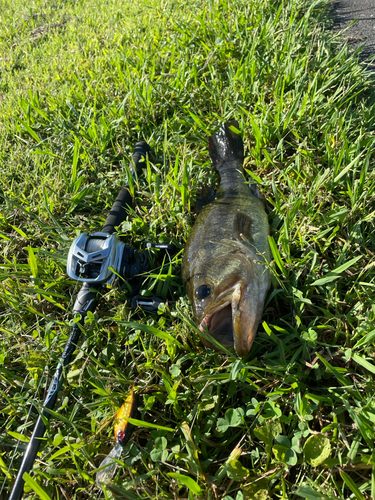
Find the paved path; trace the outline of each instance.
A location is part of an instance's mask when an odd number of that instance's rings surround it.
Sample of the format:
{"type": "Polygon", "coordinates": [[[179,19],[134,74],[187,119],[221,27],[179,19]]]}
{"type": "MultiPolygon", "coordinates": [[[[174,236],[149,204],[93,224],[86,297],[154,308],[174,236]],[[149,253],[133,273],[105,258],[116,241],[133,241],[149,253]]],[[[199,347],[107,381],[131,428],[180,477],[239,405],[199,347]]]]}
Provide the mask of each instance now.
{"type": "MultiPolygon", "coordinates": [[[[333,5],[334,29],[345,29],[352,21],[357,20],[346,32],[344,36],[353,47],[357,47],[365,42],[365,46],[361,55],[361,59],[365,61],[370,57],[375,55],[375,0],[334,0],[333,5]]],[[[375,66],[375,61],[370,65],[372,70],[375,66]]]]}

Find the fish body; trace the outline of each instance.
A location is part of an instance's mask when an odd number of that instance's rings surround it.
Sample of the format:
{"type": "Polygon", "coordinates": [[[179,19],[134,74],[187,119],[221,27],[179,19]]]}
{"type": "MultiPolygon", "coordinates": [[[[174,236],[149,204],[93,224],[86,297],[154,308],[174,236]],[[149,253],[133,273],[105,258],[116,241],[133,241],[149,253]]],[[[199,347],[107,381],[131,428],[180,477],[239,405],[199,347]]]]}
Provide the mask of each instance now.
{"type": "MultiPolygon", "coordinates": [[[[220,175],[220,184],[214,200],[199,213],[185,246],[182,268],[182,276],[190,300],[193,306],[194,318],[203,333],[206,328],[210,335],[225,347],[234,346],[236,353],[241,357],[246,356],[250,350],[262,315],[266,295],[270,285],[270,277],[269,272],[262,262],[271,260],[268,240],[269,226],[264,204],[257,189],[251,189],[245,182],[243,175],[244,149],[242,139],[235,131],[240,125],[234,120],[224,124],[220,130],[209,139],[209,152],[213,165],[220,175]]],[[[203,338],[205,345],[213,346],[203,338]]]]}

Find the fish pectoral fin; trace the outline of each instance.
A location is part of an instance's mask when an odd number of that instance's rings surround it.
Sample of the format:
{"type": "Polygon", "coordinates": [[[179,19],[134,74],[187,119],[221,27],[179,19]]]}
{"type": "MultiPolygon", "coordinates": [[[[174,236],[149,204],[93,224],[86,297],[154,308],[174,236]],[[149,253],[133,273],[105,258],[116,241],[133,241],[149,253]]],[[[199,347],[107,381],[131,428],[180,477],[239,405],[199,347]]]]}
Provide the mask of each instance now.
{"type": "Polygon", "coordinates": [[[261,193],[259,189],[258,184],[253,183],[249,185],[251,193],[256,197],[262,201],[264,201],[264,198],[261,193]]]}
{"type": "Polygon", "coordinates": [[[257,198],[260,199],[263,204],[265,210],[268,215],[271,211],[272,211],[274,207],[268,203],[265,197],[261,192],[259,188],[258,184],[253,183],[249,185],[251,193],[257,198]]]}
{"type": "Polygon", "coordinates": [[[251,242],[252,240],[252,219],[246,214],[240,212],[236,214],[234,222],[234,234],[236,238],[240,241],[251,242]]]}

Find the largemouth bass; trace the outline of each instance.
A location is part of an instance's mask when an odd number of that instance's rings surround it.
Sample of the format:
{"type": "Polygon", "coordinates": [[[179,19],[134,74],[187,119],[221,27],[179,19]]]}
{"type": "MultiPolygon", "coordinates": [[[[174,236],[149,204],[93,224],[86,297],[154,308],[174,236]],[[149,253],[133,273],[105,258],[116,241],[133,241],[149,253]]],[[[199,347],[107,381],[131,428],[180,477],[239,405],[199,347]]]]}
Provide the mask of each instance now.
{"type": "MultiPolygon", "coordinates": [[[[182,277],[190,300],[193,306],[194,318],[203,333],[206,328],[210,335],[226,347],[233,346],[238,356],[243,357],[249,353],[261,319],[266,295],[270,285],[270,274],[263,262],[271,260],[268,240],[269,228],[268,220],[264,205],[257,188],[250,188],[245,182],[243,175],[243,167],[244,151],[242,138],[235,132],[239,127],[238,122],[234,120],[224,124],[216,134],[209,138],[208,149],[214,167],[220,174],[220,184],[214,200],[199,213],[185,246],[182,268],[182,277]]],[[[213,347],[206,339],[202,338],[205,345],[213,347]]]]}

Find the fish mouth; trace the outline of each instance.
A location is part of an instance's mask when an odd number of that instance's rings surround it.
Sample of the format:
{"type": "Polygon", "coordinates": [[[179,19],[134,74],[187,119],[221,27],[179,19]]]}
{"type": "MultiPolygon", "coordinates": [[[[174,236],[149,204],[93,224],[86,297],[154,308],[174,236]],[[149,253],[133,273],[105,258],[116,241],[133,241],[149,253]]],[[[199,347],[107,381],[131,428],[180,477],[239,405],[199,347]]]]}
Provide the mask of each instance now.
{"type": "MultiPolygon", "coordinates": [[[[232,308],[229,302],[223,305],[216,307],[214,311],[205,316],[198,328],[203,332],[207,329],[209,334],[225,347],[230,347],[234,345],[232,314],[232,308]]],[[[211,342],[209,346],[212,346],[211,342]]]]}
{"type": "MultiPolygon", "coordinates": [[[[236,353],[239,357],[245,357],[249,352],[254,341],[263,310],[264,298],[263,294],[255,293],[253,287],[244,285],[238,283],[233,287],[226,291],[218,297],[213,305],[204,317],[199,326],[200,331],[204,332],[206,328],[211,336],[225,347],[229,347],[234,346],[236,353]]],[[[203,339],[204,343],[210,347],[215,347],[209,341],[203,339]]]]}

